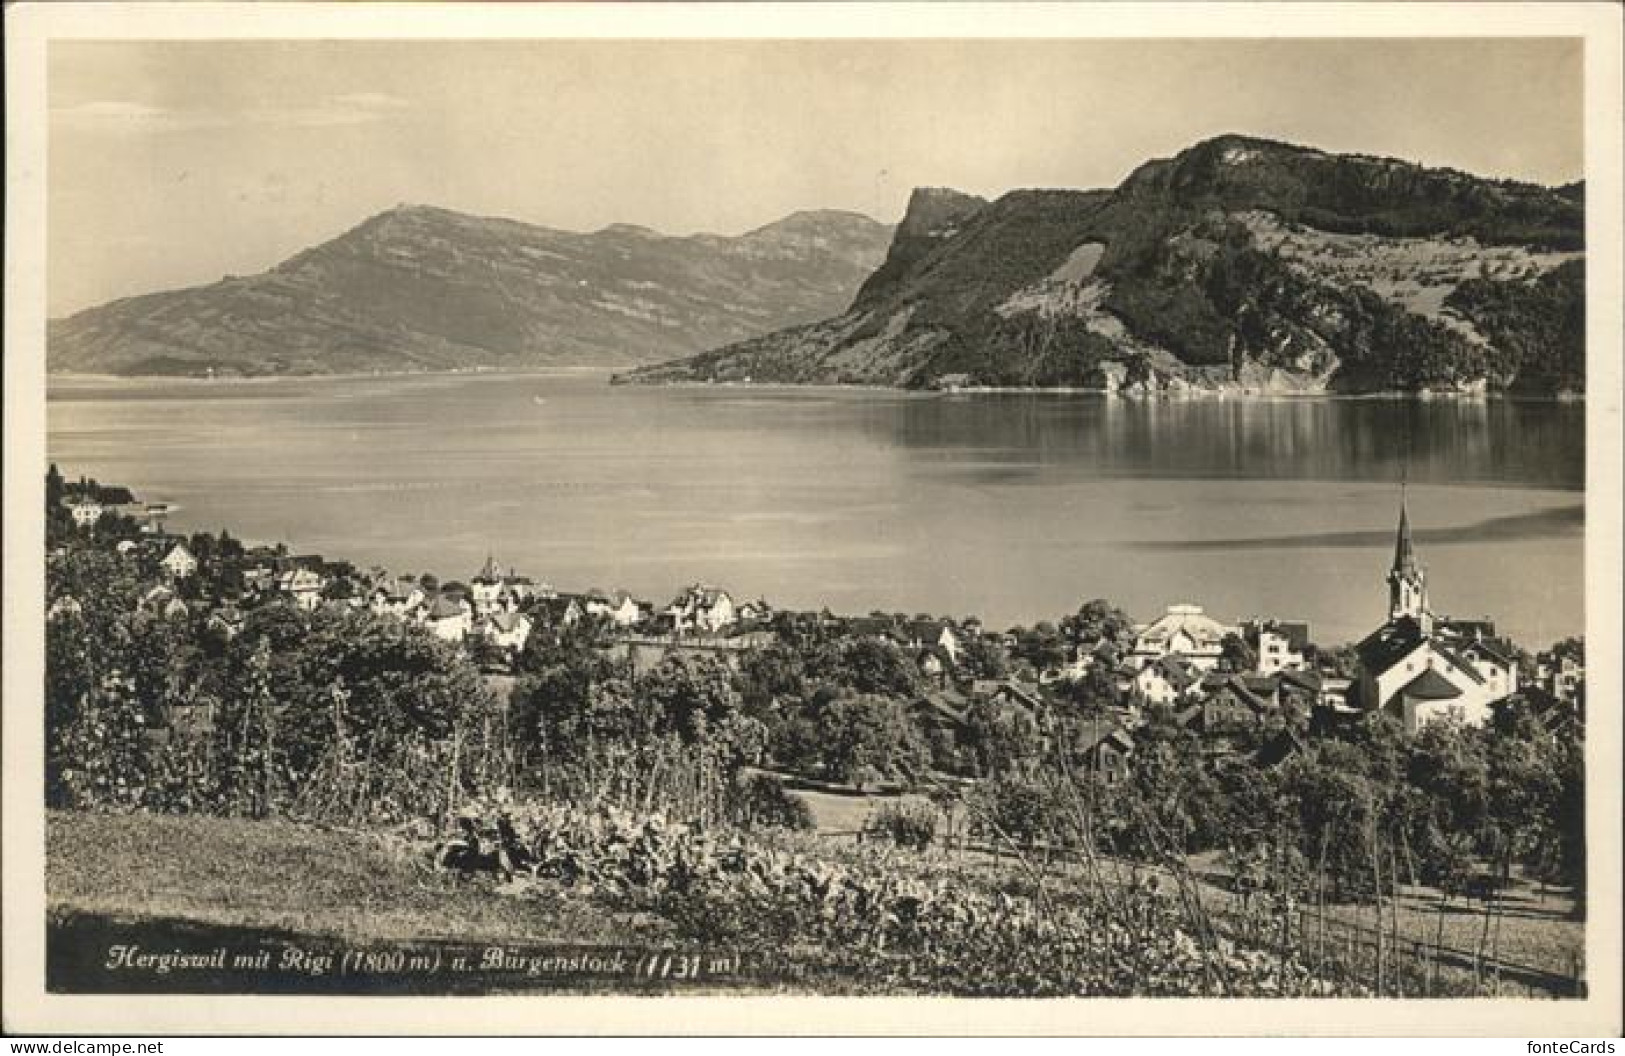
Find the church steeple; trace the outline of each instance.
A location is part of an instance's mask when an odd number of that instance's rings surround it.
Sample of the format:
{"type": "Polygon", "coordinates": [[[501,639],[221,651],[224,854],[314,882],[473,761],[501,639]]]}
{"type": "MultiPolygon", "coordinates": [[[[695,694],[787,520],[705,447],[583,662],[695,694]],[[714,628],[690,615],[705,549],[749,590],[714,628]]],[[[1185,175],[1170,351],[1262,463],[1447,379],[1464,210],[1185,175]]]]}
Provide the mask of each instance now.
{"type": "Polygon", "coordinates": [[[1408,509],[1402,497],[1399,523],[1396,538],[1395,554],[1391,574],[1412,574],[1417,568],[1408,518],[1408,509]]]}
{"type": "Polygon", "coordinates": [[[1402,493],[1401,507],[1392,566],[1387,576],[1390,598],[1390,619],[1410,617],[1428,623],[1425,572],[1417,561],[1409,523],[1407,505],[1402,493]]]}

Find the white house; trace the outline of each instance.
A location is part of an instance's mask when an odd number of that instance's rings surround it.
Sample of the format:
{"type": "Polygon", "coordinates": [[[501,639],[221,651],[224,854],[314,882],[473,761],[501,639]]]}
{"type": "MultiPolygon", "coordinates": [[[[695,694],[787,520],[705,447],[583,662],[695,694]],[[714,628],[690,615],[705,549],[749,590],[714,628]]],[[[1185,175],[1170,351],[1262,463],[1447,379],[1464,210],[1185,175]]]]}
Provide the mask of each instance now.
{"type": "Polygon", "coordinates": [[[643,617],[643,610],[635,598],[623,591],[617,591],[613,594],[595,589],[582,596],[582,608],[585,614],[603,617],[619,627],[630,627],[640,622],[643,617]]]}
{"type": "Polygon", "coordinates": [[[1284,670],[1302,670],[1308,665],[1305,654],[1309,638],[1309,624],[1298,621],[1252,620],[1242,624],[1243,637],[1256,655],[1255,671],[1259,674],[1274,674],[1284,670]]]}
{"type": "Polygon", "coordinates": [[[277,589],[290,596],[298,607],[307,611],[316,608],[320,602],[322,591],[326,585],[326,581],[322,575],[308,569],[296,568],[284,572],[277,577],[277,589]]]}
{"type": "Polygon", "coordinates": [[[951,626],[945,622],[932,620],[910,620],[900,625],[896,633],[900,643],[911,649],[934,648],[941,649],[957,664],[959,655],[960,643],[951,626]]]}
{"type": "Polygon", "coordinates": [[[678,633],[693,631],[705,633],[715,633],[735,622],[737,617],[735,603],[727,592],[719,588],[702,584],[696,584],[689,587],[672,602],[664,613],[672,619],[674,631],[678,633]]]}
{"type": "Polygon", "coordinates": [[[196,571],[197,563],[196,559],[183,544],[177,542],[160,563],[164,570],[176,578],[184,578],[190,576],[196,571]]]}
{"type": "Polygon", "coordinates": [[[1510,652],[1493,639],[1485,638],[1460,642],[1458,650],[1461,656],[1473,665],[1483,679],[1495,699],[1501,699],[1517,692],[1519,688],[1519,673],[1517,664],[1510,652]]]}
{"type": "Polygon", "coordinates": [[[397,579],[382,583],[373,589],[370,599],[370,607],[373,612],[380,615],[392,615],[403,618],[407,617],[422,604],[425,598],[424,592],[416,583],[409,580],[397,579]]]}
{"type": "Polygon", "coordinates": [[[95,499],[86,497],[74,501],[69,504],[70,515],[75,525],[82,527],[90,527],[97,523],[106,510],[101,503],[95,499]]]}
{"type": "Polygon", "coordinates": [[[1149,703],[1171,705],[1193,695],[1200,687],[1202,671],[1186,658],[1178,655],[1165,655],[1152,660],[1139,670],[1132,680],[1131,691],[1149,703]]]}
{"type": "Polygon", "coordinates": [[[484,620],[482,626],[485,636],[492,644],[516,653],[522,650],[531,632],[533,624],[529,617],[522,613],[501,611],[492,614],[484,620]]]}
{"type": "Polygon", "coordinates": [[[1537,656],[1535,677],[1538,684],[1557,699],[1564,701],[1571,701],[1577,698],[1585,682],[1585,671],[1583,658],[1575,655],[1569,650],[1550,650],[1537,656]]]}
{"type": "Polygon", "coordinates": [[[189,608],[169,587],[160,585],[154,587],[145,593],[138,604],[138,611],[169,618],[183,618],[189,615],[189,608]]]}
{"type": "Polygon", "coordinates": [[[635,598],[623,591],[617,591],[611,598],[611,608],[606,614],[615,625],[621,627],[631,627],[641,622],[644,616],[644,608],[635,598]]]}
{"type": "Polygon", "coordinates": [[[1239,632],[1237,627],[1223,624],[1206,615],[1201,607],[1193,604],[1170,605],[1163,617],[1137,631],[1128,660],[1137,668],[1168,654],[1177,654],[1203,672],[1216,668],[1222,656],[1222,644],[1225,637],[1239,632]]]}
{"type": "Polygon", "coordinates": [[[436,595],[421,612],[421,620],[424,626],[437,636],[450,642],[461,642],[472,628],[472,609],[468,602],[453,599],[444,595],[436,595]]]}

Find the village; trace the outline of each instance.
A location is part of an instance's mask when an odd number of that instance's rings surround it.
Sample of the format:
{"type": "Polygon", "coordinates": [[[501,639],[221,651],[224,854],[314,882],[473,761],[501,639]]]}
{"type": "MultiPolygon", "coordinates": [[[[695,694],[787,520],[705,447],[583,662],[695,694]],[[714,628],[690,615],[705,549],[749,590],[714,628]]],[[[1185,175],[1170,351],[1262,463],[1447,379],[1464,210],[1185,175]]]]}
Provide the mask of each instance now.
{"type": "MultiPolygon", "coordinates": [[[[1077,749],[1081,760],[1109,779],[1126,768],[1147,713],[1156,708],[1199,739],[1207,756],[1220,759],[1247,750],[1257,762],[1271,765],[1372,712],[1387,713],[1410,735],[1436,721],[1483,727],[1497,703],[1517,699],[1549,727],[1583,720],[1584,651],[1569,641],[1532,657],[1497,632],[1491,619],[1451,619],[1430,609],[1427,582],[1402,504],[1386,584],[1389,618],[1358,643],[1329,650],[1316,645],[1306,622],[1261,616],[1228,623],[1190,602],[1175,603],[1150,622],[1135,623],[1103,601],[1088,603],[1096,617],[994,632],[976,620],[875,612],[860,616],[776,609],[764,599],[740,600],[723,587],[693,583],[662,606],[617,590],[561,591],[490,558],[465,581],[405,575],[271,546],[244,546],[224,534],[183,536],[164,529],[169,506],[141,504],[126,487],[54,478],[49,489],[81,543],[108,547],[141,569],[147,580],[138,611],[165,619],[197,621],[227,641],[242,631],[249,612],[267,606],[364,611],[417,627],[461,650],[500,685],[530,644],[569,633],[587,634],[605,654],[646,673],[671,655],[717,658],[736,671],[743,656],[777,642],[789,627],[835,639],[884,643],[911,662],[919,678],[910,718],[938,742],[961,737],[972,703],[986,702],[1042,725],[1067,700],[1084,702],[1090,718],[1077,749]]],[[[75,609],[76,598],[50,598],[49,619],[75,609]]]]}
{"type": "MultiPolygon", "coordinates": [[[[1169,977],[1170,992],[1189,992],[1201,964],[1226,955],[1215,934],[1271,950],[1251,970],[1271,992],[1498,992],[1510,974],[1542,994],[1583,989],[1585,664],[1583,640],[1567,639],[1534,656],[1498,633],[1492,620],[1436,614],[1402,494],[1391,557],[1372,577],[1388,616],[1357,643],[1323,646],[1306,621],[1262,614],[1231,621],[1183,599],[1143,622],[1100,598],[1055,621],[992,630],[973,617],[796,610],[699,582],[659,605],[618,590],[565,591],[489,556],[466,581],[392,571],[165,525],[176,509],[88,478],[68,482],[52,467],[46,486],[47,805],[64,840],[195,838],[303,860],[323,876],[338,868],[310,834],[332,830],[386,843],[361,857],[407,890],[430,868],[455,898],[459,875],[490,890],[595,914],[639,907],[696,941],[774,943],[782,922],[835,958],[853,942],[889,957],[894,945],[1029,936],[981,970],[940,946],[928,986],[1009,993],[1043,923],[1044,876],[1071,877],[1077,934],[1121,933],[1112,973],[1141,945],[1201,934],[1204,953],[1169,977]],[[1123,897],[1144,901],[1143,934],[1124,930],[1123,897]],[[1040,888],[1001,902],[1036,869],[1040,888]]],[[[1045,979],[1060,992],[1145,992],[1149,978],[1102,976],[1046,953],[1045,979]]],[[[174,911],[137,896],[134,912],[174,911]]],[[[143,885],[164,867],[142,859],[143,885]]]]}

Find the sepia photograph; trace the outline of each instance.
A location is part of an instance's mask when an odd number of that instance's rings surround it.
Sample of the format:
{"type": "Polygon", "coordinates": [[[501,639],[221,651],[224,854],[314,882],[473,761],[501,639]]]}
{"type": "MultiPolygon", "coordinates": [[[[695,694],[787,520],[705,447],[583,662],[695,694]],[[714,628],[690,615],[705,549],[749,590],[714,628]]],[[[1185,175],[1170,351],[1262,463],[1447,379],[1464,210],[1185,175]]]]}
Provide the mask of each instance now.
{"type": "Polygon", "coordinates": [[[1619,1030],[1619,21],[1604,5],[1311,5],[1289,17],[1241,3],[1165,20],[1158,4],[761,6],[341,5],[149,5],[8,9],[8,165],[5,665],[7,973],[28,972],[37,1003],[6,1003],[7,1030],[53,1023],[207,1023],[207,999],[299,997],[311,1020],[251,1003],[217,1021],[283,1031],[409,1030],[442,997],[470,1024],[493,998],[574,999],[513,1012],[524,1033],[633,1030],[598,1013],[631,998],[662,1030],[733,1032],[963,1029],[984,1013],[1041,1033],[1180,1031],[1136,998],[1206,999],[1189,1032],[1251,998],[1233,1030],[1564,1033],[1619,1030]],[[730,1010],[777,998],[785,1025],[730,1010]],[[818,998],[871,1018],[820,1022],[818,998]],[[954,999],[947,1020],[910,999],[954,999]]]}

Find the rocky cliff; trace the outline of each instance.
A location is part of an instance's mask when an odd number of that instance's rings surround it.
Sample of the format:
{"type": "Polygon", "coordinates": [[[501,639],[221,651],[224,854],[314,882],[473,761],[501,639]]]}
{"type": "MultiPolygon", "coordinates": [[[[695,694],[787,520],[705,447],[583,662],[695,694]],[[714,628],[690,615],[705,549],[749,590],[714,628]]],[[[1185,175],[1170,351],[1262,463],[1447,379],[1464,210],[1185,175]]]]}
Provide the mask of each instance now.
{"type": "Polygon", "coordinates": [[[844,313],[624,376],[629,381],[860,383],[915,387],[1074,386],[1141,392],[1197,388],[1263,392],[1376,391],[1580,391],[1584,384],[1583,187],[1546,188],[1361,155],[1343,155],[1239,136],[1224,136],[1143,165],[1112,191],[1015,190],[991,202],[938,189],[916,191],[886,258],[844,313]]]}

